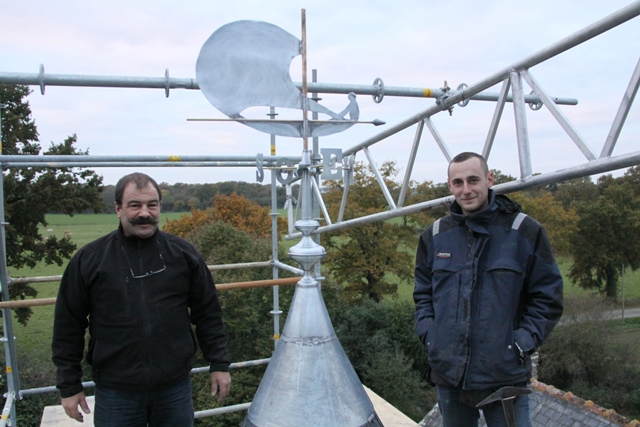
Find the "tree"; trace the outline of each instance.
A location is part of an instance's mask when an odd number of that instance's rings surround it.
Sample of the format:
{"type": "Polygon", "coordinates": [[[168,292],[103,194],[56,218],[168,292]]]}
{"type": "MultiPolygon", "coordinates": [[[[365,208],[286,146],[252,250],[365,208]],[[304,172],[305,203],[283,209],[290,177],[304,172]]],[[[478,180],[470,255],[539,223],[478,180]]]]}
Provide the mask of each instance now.
{"type": "Polygon", "coordinates": [[[550,189],[555,199],[561,202],[565,208],[569,208],[573,204],[580,202],[587,202],[585,203],[595,202],[599,196],[599,190],[597,185],[591,181],[591,177],[585,177],[551,185],[550,189]]]}
{"type": "MultiPolygon", "coordinates": [[[[407,192],[406,201],[404,205],[407,206],[440,198],[449,196],[450,194],[446,183],[434,185],[431,181],[416,182],[411,181],[411,187],[407,192]]],[[[449,204],[445,204],[408,216],[404,217],[405,225],[411,224],[415,226],[416,231],[420,232],[424,230],[439,218],[447,214],[449,204]]]]}
{"type": "Polygon", "coordinates": [[[195,193],[195,197],[199,199],[201,206],[205,207],[209,207],[214,205],[215,198],[217,194],[216,184],[204,184],[198,188],[195,193]]]}
{"type": "Polygon", "coordinates": [[[201,204],[199,199],[197,197],[193,196],[188,199],[187,204],[191,210],[199,208],[201,204]]]}
{"type": "MultiPolygon", "coordinates": [[[[102,212],[114,214],[116,213],[114,204],[115,198],[115,185],[108,185],[102,187],[101,195],[105,208],[102,212]]],[[[164,205],[164,199],[163,201],[163,207],[164,205]]]]}
{"type": "Polygon", "coordinates": [[[509,194],[510,197],[521,205],[524,212],[539,221],[545,228],[548,234],[554,252],[561,254],[570,254],[572,247],[571,239],[577,231],[578,216],[576,212],[573,208],[564,208],[562,203],[554,199],[552,195],[548,192],[544,192],[536,197],[527,197],[521,192],[509,194]]]}
{"type": "MultiPolygon", "coordinates": [[[[215,200],[214,219],[228,223],[239,229],[251,234],[263,237],[271,236],[272,223],[270,215],[270,209],[265,207],[264,208],[242,196],[234,193],[228,196],[222,195],[218,195],[215,200]]],[[[279,237],[284,230],[283,223],[280,223],[278,228],[279,232],[279,237]]]]}
{"type": "Polygon", "coordinates": [[[409,301],[397,299],[376,303],[370,300],[363,301],[362,305],[355,307],[337,307],[332,309],[332,318],[337,336],[358,375],[364,384],[414,420],[420,420],[436,402],[435,390],[428,387],[422,376],[427,367],[427,356],[424,347],[414,332],[414,305],[409,301]]]}
{"type": "MultiPolygon", "coordinates": [[[[174,220],[168,220],[163,228],[164,231],[184,237],[204,224],[220,221],[233,226],[238,229],[257,237],[264,237],[271,236],[272,224],[269,208],[264,208],[242,196],[233,193],[229,196],[219,194],[216,198],[214,207],[203,210],[193,209],[190,215],[186,215],[174,220]]],[[[284,218],[278,218],[278,237],[280,237],[286,228],[286,224],[284,218]]]]}
{"type": "Polygon", "coordinates": [[[616,299],[619,274],[624,265],[634,271],[640,266],[640,197],[635,196],[634,188],[630,180],[623,178],[614,179],[611,175],[605,175],[599,179],[600,196],[593,202],[582,202],[577,204],[577,212],[580,218],[578,222],[578,230],[572,241],[572,252],[574,263],[568,276],[585,289],[596,289],[612,299],[616,299]]]}
{"type": "Polygon", "coordinates": [[[176,199],[174,203],[173,202],[173,207],[172,211],[175,212],[181,212],[185,211],[185,207],[187,206],[184,200],[182,199],[176,199]]]}
{"type": "MultiPolygon", "coordinates": [[[[7,264],[13,268],[34,267],[40,262],[60,265],[74,253],[76,246],[68,236],[60,239],[54,236],[43,237],[39,230],[47,226],[45,213],[56,212],[70,215],[89,210],[98,213],[105,207],[100,195],[102,178],[92,170],[77,168],[39,168],[31,167],[3,169],[5,218],[8,223],[6,227],[6,250],[7,264]]],[[[0,103],[2,122],[2,155],[85,155],[89,152],[76,149],[77,137],[74,133],[59,144],[52,143],[44,153],[38,141],[38,135],[28,102],[23,99],[31,93],[27,86],[0,85],[0,103]]],[[[28,296],[37,296],[37,291],[27,284],[13,285],[9,288],[11,298],[23,299],[28,296]]],[[[19,322],[25,325],[31,313],[29,308],[15,310],[19,322]]]]}
{"type": "MultiPolygon", "coordinates": [[[[413,274],[413,256],[409,251],[415,247],[415,235],[412,228],[399,221],[389,220],[349,228],[338,233],[329,233],[323,243],[327,249],[327,255],[324,262],[335,280],[344,286],[344,292],[356,301],[366,297],[378,302],[386,295],[394,294],[398,289],[391,276],[396,275],[400,280],[410,282],[413,274]]],[[[345,211],[345,220],[384,211],[387,207],[387,203],[371,170],[360,163],[355,165],[354,182],[349,189],[349,199],[345,211]]],[[[327,195],[326,202],[331,215],[336,217],[340,205],[342,190],[337,182],[329,182],[330,191],[327,195]]],[[[399,184],[393,181],[398,172],[395,162],[386,162],[380,167],[380,172],[387,186],[392,193],[398,191],[399,184]]]]}
{"type": "Polygon", "coordinates": [[[565,390],[570,390],[580,397],[594,401],[605,407],[613,408],[620,413],[627,415],[640,413],[640,353],[638,349],[638,341],[630,329],[625,332],[619,328],[619,322],[612,322],[612,307],[605,299],[591,295],[580,297],[571,297],[566,300],[562,320],[563,325],[555,328],[546,343],[539,350],[539,380],[565,390]]]}
{"type": "Polygon", "coordinates": [[[183,215],[179,218],[172,220],[167,220],[164,226],[162,227],[163,231],[182,237],[186,237],[190,233],[194,231],[204,224],[210,223],[214,221],[213,214],[213,209],[199,210],[201,209],[195,209],[190,212],[192,213],[183,215]]]}
{"type": "Polygon", "coordinates": [[[508,182],[514,181],[517,179],[516,178],[510,175],[502,173],[500,170],[495,169],[491,169],[491,173],[492,171],[494,175],[494,185],[496,185],[508,182]]]}

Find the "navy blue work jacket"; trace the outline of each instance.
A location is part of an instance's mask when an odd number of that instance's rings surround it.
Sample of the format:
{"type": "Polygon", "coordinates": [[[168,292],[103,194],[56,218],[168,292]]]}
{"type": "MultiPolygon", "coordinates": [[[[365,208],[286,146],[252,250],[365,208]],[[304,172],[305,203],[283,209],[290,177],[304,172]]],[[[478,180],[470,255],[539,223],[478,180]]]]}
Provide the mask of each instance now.
{"type": "Polygon", "coordinates": [[[561,317],[563,284],[546,232],[537,221],[521,212],[519,205],[505,196],[495,194],[490,190],[490,204],[485,210],[467,217],[463,215],[458,204],[454,202],[449,215],[438,220],[420,236],[416,259],[414,299],[416,306],[416,332],[427,349],[429,365],[436,375],[451,385],[466,390],[479,390],[506,385],[527,383],[531,376],[531,354],[542,344],[561,317]]]}

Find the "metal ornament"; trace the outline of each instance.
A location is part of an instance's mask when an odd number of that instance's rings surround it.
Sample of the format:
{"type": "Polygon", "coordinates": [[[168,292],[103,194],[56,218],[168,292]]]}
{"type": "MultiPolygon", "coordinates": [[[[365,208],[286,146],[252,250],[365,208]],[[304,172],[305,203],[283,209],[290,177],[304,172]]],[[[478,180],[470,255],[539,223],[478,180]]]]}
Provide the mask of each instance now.
{"type": "Polygon", "coordinates": [[[242,20],[226,24],[214,32],[202,46],[196,65],[196,79],[201,90],[210,103],[230,118],[262,132],[286,137],[321,137],[344,131],[354,125],[360,116],[355,93],[348,94],[349,103],[340,113],[336,113],[303,95],[293,82],[289,73],[289,69],[293,58],[301,54],[301,41],[291,34],[272,24],[259,21],[242,20]],[[274,107],[307,110],[328,115],[331,120],[309,121],[309,135],[303,133],[303,120],[273,120],[247,119],[240,114],[248,108],[256,106],[274,107]]]}
{"type": "Polygon", "coordinates": [[[322,180],[337,180],[342,179],[342,150],[334,148],[322,148],[321,151],[323,162],[322,174],[321,176],[322,180]]]}

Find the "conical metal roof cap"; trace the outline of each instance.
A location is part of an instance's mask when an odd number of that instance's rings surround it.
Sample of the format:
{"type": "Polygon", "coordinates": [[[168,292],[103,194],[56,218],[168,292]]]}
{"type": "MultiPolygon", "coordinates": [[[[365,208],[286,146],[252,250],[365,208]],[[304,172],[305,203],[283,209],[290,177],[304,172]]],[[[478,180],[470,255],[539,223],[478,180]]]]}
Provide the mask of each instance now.
{"type": "Polygon", "coordinates": [[[371,402],[335,334],[317,283],[312,277],[305,275],[298,283],[282,335],[243,423],[243,427],[383,427],[371,402]]]}

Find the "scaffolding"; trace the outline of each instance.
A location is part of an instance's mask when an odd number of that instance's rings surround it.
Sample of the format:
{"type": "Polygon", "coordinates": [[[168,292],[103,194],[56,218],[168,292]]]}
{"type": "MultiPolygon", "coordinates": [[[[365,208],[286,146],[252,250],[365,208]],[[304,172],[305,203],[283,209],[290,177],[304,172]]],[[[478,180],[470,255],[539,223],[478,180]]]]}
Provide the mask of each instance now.
{"type": "MultiPolygon", "coordinates": [[[[452,153],[431,118],[437,114],[468,105],[470,101],[495,101],[495,108],[481,152],[486,158],[490,155],[505,106],[509,103],[513,104],[520,177],[514,181],[493,186],[496,193],[505,193],[621,169],[640,164],[640,151],[614,156],[613,152],[640,85],[640,59],[635,67],[599,154],[592,151],[578,131],[557,105],[575,106],[578,100],[551,96],[534,76],[532,68],[640,15],[640,0],[561,40],[471,85],[461,85],[456,89],[445,87],[429,89],[385,86],[381,78],[368,85],[354,85],[318,83],[315,69],[310,83],[295,83],[299,87],[306,88],[315,99],[322,93],[371,95],[377,104],[387,97],[409,97],[434,98],[434,105],[345,150],[320,149],[318,138],[313,138],[309,165],[304,166],[311,176],[310,196],[313,200],[312,216],[323,219],[327,223],[310,232],[317,243],[321,234],[416,213],[450,203],[452,196],[405,205],[411,184],[411,176],[424,130],[426,126],[446,161],[452,160],[452,153]],[[534,174],[532,162],[526,112],[527,104],[534,112],[545,106],[586,159],[581,164],[548,173],[534,174]],[[395,199],[385,184],[370,150],[371,146],[415,125],[415,133],[399,196],[395,199]],[[389,208],[383,212],[347,220],[343,218],[353,177],[355,161],[357,153],[362,153],[374,174],[389,208]],[[320,179],[342,179],[344,191],[338,217],[331,220],[322,198],[320,179]],[[525,94],[523,81],[531,88],[532,94],[525,94]],[[499,84],[499,92],[486,91],[499,84]]],[[[294,172],[300,168],[305,156],[264,156],[259,153],[254,156],[183,156],[161,155],[137,156],[32,156],[0,155],[2,170],[13,167],[55,168],[64,167],[242,167],[255,169],[260,183],[266,170],[271,171],[272,256],[271,260],[239,266],[211,266],[217,268],[268,266],[273,268],[273,280],[262,283],[229,284],[234,287],[273,286],[274,337],[278,339],[280,328],[278,286],[293,283],[299,279],[278,279],[279,268],[301,276],[303,271],[278,260],[276,187],[279,183],[287,187],[287,195],[291,198],[291,186],[300,179],[294,172]]],[[[5,208],[3,202],[0,206],[0,279],[2,286],[2,303],[7,381],[8,389],[0,426],[15,425],[15,401],[26,395],[55,391],[55,387],[21,390],[11,310],[18,307],[54,304],[56,300],[9,301],[8,287],[13,283],[24,282],[58,281],[59,277],[13,279],[8,276],[5,243],[5,208]]],[[[162,89],[168,98],[171,90],[199,90],[198,83],[192,78],[171,78],[167,69],[164,77],[88,76],[46,74],[42,65],[38,73],[0,73],[0,84],[20,84],[38,86],[44,96],[46,86],[65,86],[162,89]]],[[[196,413],[196,417],[247,409],[250,403],[196,413]]],[[[285,239],[298,239],[303,235],[293,229],[293,207],[289,203],[288,210],[289,225],[285,239]]],[[[268,359],[231,364],[233,368],[269,363],[268,359]]],[[[315,267],[315,278],[322,280],[319,263],[315,267]]],[[[0,174],[0,195],[4,201],[3,178],[0,174]]],[[[272,135],[271,143],[274,147],[276,137],[272,135]]]]}

